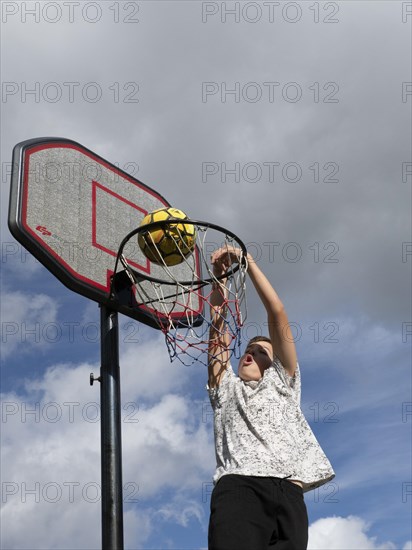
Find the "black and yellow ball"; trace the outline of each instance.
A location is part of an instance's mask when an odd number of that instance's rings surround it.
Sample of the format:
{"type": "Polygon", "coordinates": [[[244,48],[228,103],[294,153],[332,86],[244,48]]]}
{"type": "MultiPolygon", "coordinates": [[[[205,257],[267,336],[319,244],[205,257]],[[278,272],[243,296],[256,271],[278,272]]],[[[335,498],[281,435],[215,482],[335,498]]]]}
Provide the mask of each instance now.
{"type": "MultiPolygon", "coordinates": [[[[178,223],[168,224],[162,227],[156,227],[138,234],[138,244],[143,253],[150,261],[160,265],[174,266],[181,263],[194,252],[196,241],[196,230],[193,224],[177,222],[178,223]]],[[[140,223],[140,227],[154,222],[166,220],[183,220],[188,219],[187,215],[180,210],[172,207],[168,207],[155,210],[146,215],[140,223]]]]}

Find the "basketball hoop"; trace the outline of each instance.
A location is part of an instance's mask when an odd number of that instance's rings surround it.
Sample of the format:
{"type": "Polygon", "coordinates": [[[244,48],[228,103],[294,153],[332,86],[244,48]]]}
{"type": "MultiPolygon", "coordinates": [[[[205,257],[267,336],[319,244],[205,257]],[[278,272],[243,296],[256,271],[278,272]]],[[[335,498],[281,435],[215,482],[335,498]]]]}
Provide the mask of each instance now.
{"type": "MultiPolygon", "coordinates": [[[[119,287],[118,281],[126,277],[134,295],[135,307],[150,313],[153,321],[150,325],[163,331],[171,362],[178,358],[186,367],[198,361],[206,366],[210,358],[208,354],[209,340],[211,297],[213,292],[219,291],[221,307],[214,309],[214,325],[218,314],[222,333],[230,343],[229,354],[239,358],[240,344],[240,332],[246,318],[246,309],[245,286],[247,266],[247,250],[242,241],[232,232],[212,223],[185,219],[184,224],[194,225],[196,232],[196,246],[192,254],[187,255],[187,250],[182,250],[180,243],[184,242],[177,237],[174,243],[182,258],[177,266],[166,265],[159,252],[159,261],[151,264],[154,273],[143,274],[134,270],[128,258],[133,256],[132,249],[137,246],[137,236],[150,239],[150,231],[154,229],[166,229],[177,222],[182,223],[181,219],[168,219],[147,224],[128,233],[119,246],[111,288],[110,299],[116,301],[119,287]],[[237,252],[238,260],[232,263],[223,275],[215,276],[210,259],[212,254],[216,249],[234,247],[237,252]]],[[[153,242],[148,243],[153,247],[153,242]]]]}

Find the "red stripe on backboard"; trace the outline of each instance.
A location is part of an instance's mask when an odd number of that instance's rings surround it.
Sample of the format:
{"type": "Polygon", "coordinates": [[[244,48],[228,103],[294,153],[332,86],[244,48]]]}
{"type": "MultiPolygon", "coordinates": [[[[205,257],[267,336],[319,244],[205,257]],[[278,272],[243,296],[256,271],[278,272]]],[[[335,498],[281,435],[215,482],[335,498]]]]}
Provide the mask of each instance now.
{"type": "Polygon", "coordinates": [[[23,189],[22,212],[22,224],[25,229],[41,246],[44,249],[54,258],[56,262],[77,279],[86,283],[91,286],[109,293],[110,290],[110,286],[107,282],[105,286],[95,281],[83,276],[76,271],[59,256],[54,249],[49,246],[27,223],[28,179],[30,160],[31,155],[36,152],[43,149],[51,148],[53,146],[49,146],[39,146],[25,152],[24,157],[24,170],[23,189]]]}
{"type": "MultiPolygon", "coordinates": [[[[90,286],[106,292],[110,292],[110,285],[108,281],[105,285],[99,283],[80,274],[76,271],[59,256],[54,249],[49,246],[27,223],[28,194],[29,174],[31,156],[40,151],[47,149],[63,148],[76,150],[126,180],[130,183],[150,194],[165,206],[170,206],[164,199],[153,191],[140,184],[125,173],[109,164],[109,163],[78,146],[62,142],[54,142],[52,143],[35,146],[24,151],[24,166],[22,202],[22,212],[21,223],[24,228],[32,237],[44,249],[55,259],[56,263],[60,265],[69,273],[79,280],[90,286]]],[[[137,266],[147,272],[147,267],[137,266]]]]}
{"type": "MultiPolygon", "coordinates": [[[[114,197],[118,200],[139,211],[145,216],[149,213],[147,211],[139,207],[130,201],[124,198],[110,189],[97,182],[92,179],[92,245],[97,248],[117,258],[117,251],[114,251],[97,242],[97,231],[96,227],[97,219],[97,194],[96,189],[98,188],[114,197]]],[[[149,274],[150,274],[150,264],[148,258],[146,261],[146,265],[144,266],[127,258],[129,264],[149,274]]]]}

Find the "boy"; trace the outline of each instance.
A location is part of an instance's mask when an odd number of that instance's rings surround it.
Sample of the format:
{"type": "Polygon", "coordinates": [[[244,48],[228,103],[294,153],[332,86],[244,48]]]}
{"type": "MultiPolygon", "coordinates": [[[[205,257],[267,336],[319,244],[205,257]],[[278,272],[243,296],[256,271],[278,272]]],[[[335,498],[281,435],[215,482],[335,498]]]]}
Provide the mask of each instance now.
{"type": "MultiPolygon", "coordinates": [[[[229,362],[229,341],[224,326],[224,297],[217,282],[211,296],[211,325],[209,339],[208,391],[214,414],[215,447],[217,464],[211,501],[211,512],[209,526],[209,550],[306,550],[308,535],[308,519],[303,493],[327,482],[334,477],[334,472],[303,415],[300,406],[300,374],[294,342],[288,333],[288,319],[281,299],[248,253],[248,273],[268,316],[269,337],[256,337],[249,342],[238,366],[238,376],[235,375],[229,362]]],[[[224,274],[232,263],[239,261],[239,251],[231,246],[217,250],[212,256],[214,274],[219,277],[224,274]]]]}

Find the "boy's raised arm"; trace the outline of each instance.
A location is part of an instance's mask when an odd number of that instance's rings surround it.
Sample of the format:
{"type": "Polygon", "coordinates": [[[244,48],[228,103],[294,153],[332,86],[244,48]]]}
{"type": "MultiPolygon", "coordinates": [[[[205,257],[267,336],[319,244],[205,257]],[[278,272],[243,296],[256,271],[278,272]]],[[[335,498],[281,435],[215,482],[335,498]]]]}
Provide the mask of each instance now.
{"type": "Polygon", "coordinates": [[[289,321],[283,304],[270,282],[250,256],[248,254],[248,273],[257,292],[267,312],[269,333],[275,355],[279,358],[282,364],[289,375],[293,377],[296,369],[297,359],[295,344],[289,328],[289,321]]]}
{"type": "MultiPolygon", "coordinates": [[[[211,323],[209,331],[208,364],[208,382],[209,388],[217,387],[228,365],[229,357],[229,336],[227,333],[225,319],[226,314],[225,309],[226,290],[225,285],[226,279],[222,279],[221,283],[217,281],[213,285],[212,292],[210,298],[210,313],[211,323]]],[[[220,256],[217,251],[212,257],[212,261],[214,273],[217,277],[225,273],[227,267],[224,263],[220,261],[220,256]]]]}
{"type": "MultiPolygon", "coordinates": [[[[273,287],[249,253],[247,257],[248,265],[248,274],[267,313],[269,333],[273,348],[274,354],[278,357],[288,374],[293,377],[296,369],[297,359],[295,344],[290,330],[288,318],[283,304],[273,287]]],[[[224,312],[224,285],[216,284],[211,297],[211,315],[212,323],[210,331],[209,348],[209,387],[217,386],[227,366],[229,356],[229,339],[225,331],[224,312]]],[[[219,276],[227,271],[232,264],[239,261],[240,251],[232,246],[217,250],[212,256],[215,275],[219,276]]]]}

